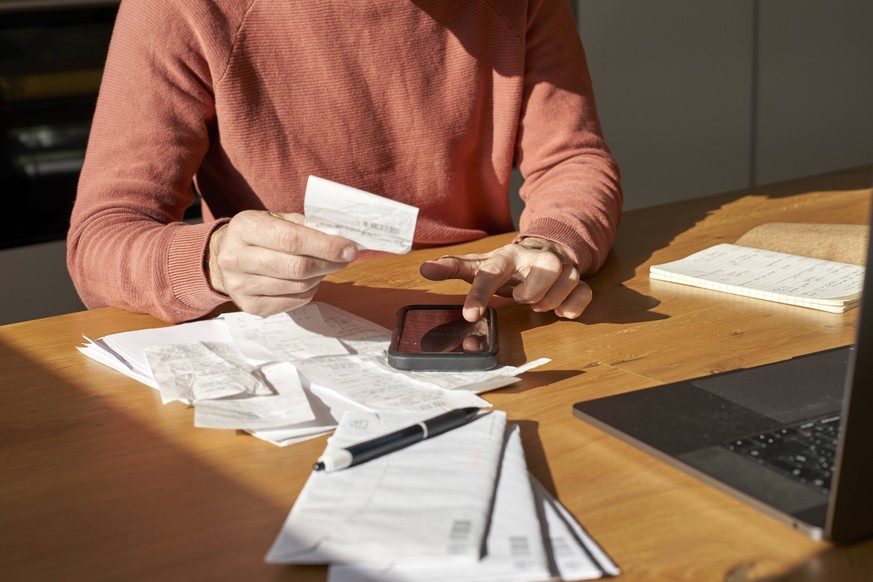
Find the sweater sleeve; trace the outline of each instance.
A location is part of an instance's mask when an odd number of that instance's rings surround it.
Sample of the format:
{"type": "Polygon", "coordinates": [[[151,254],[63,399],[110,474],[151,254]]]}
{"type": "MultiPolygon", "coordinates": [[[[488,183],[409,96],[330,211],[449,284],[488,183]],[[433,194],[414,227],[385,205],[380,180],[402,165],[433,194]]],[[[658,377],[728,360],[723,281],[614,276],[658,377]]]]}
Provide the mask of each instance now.
{"type": "Polygon", "coordinates": [[[524,99],[516,148],[516,163],[525,179],[520,194],[526,205],[520,220],[520,238],[535,236],[562,244],[570,250],[582,275],[590,275],[602,265],[614,240],[621,213],[622,196],[618,166],[607,147],[599,124],[592,87],[582,46],[567,0],[532,0],[529,7],[526,49],[524,99]]]}
{"type": "Polygon", "coordinates": [[[192,179],[209,146],[210,126],[215,116],[213,88],[227,59],[235,29],[226,14],[211,14],[208,2],[122,1],[112,38],[67,239],[67,263],[71,278],[87,307],[111,305],[156,316],[164,321],[177,322],[203,316],[228,299],[209,286],[204,259],[209,236],[219,223],[189,224],[182,222],[183,212],[194,202],[192,179]]]}

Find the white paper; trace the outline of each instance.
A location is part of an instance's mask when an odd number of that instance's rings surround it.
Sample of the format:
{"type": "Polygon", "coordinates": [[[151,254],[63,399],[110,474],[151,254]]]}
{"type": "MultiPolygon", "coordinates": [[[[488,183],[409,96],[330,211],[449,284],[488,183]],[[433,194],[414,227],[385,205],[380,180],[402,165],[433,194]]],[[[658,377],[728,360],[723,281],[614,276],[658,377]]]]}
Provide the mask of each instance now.
{"type": "Polygon", "coordinates": [[[144,373],[140,371],[134,370],[131,364],[107,348],[105,342],[101,339],[93,340],[83,335],[87,343],[77,346],[78,351],[87,357],[104,365],[126,376],[134,379],[154,389],[158,389],[158,385],[151,376],[148,370],[144,373]]]}
{"type": "MultiPolygon", "coordinates": [[[[195,426],[205,428],[244,429],[266,429],[306,423],[317,419],[301,383],[296,369],[289,363],[275,363],[258,370],[275,390],[275,394],[263,395],[244,393],[217,399],[203,399],[195,401],[195,426]]],[[[320,427],[310,432],[323,432],[320,427]]]]}
{"type": "Polygon", "coordinates": [[[456,564],[443,561],[429,562],[394,562],[381,564],[370,561],[331,565],[327,582],[397,582],[414,580],[418,582],[470,581],[521,582],[548,580],[552,574],[545,546],[535,499],[529,479],[518,425],[510,425],[507,430],[507,436],[497,483],[493,511],[485,545],[485,555],[475,564],[456,564]]]}
{"type": "Polygon", "coordinates": [[[199,342],[234,343],[223,320],[216,319],[202,321],[190,322],[185,324],[113,334],[100,339],[107,347],[125,362],[137,373],[151,377],[150,368],[145,353],[145,348],[158,345],[190,344],[199,342]]]}
{"type": "Polygon", "coordinates": [[[318,304],[311,303],[292,311],[280,313],[269,317],[261,317],[242,312],[224,314],[229,333],[240,350],[249,358],[261,361],[292,361],[303,358],[326,355],[345,354],[349,351],[332,333],[322,316],[318,304]]]}
{"type": "MultiPolygon", "coordinates": [[[[397,370],[388,366],[385,351],[390,343],[391,331],[374,323],[327,304],[314,302],[306,307],[305,328],[290,317],[262,318],[243,313],[232,313],[213,320],[181,324],[170,327],[114,334],[79,347],[82,353],[148,385],[156,388],[145,353],[146,346],[162,346],[201,342],[232,343],[236,337],[250,363],[273,361],[280,352],[308,358],[329,352],[371,357],[360,360],[367,363],[361,372],[366,375],[376,368],[383,369],[373,377],[377,380],[386,374],[393,377],[390,384],[405,383],[404,377],[413,379],[406,387],[419,385],[479,393],[505,386],[518,381],[515,376],[550,361],[544,357],[519,367],[505,366],[482,372],[414,372],[397,370]],[[306,346],[315,346],[315,350],[308,350],[306,346]],[[231,334],[230,327],[238,328],[231,334]]],[[[331,389],[344,382],[332,382],[329,378],[335,366],[346,371],[337,378],[345,378],[356,359],[343,363],[335,363],[328,361],[310,366],[312,375],[331,389]]],[[[379,408],[392,408],[391,402],[402,403],[409,394],[407,390],[389,391],[378,399],[379,408]]],[[[449,408],[463,406],[466,401],[481,407],[481,400],[467,400],[462,397],[446,404],[449,408]]],[[[341,395],[354,399],[357,389],[344,390],[340,388],[341,395]]],[[[362,387],[364,394],[377,387],[362,387]]],[[[375,408],[368,402],[362,404],[368,408],[375,408]]],[[[410,410],[404,404],[397,410],[410,410]]]]}
{"type": "Polygon", "coordinates": [[[496,492],[494,507],[483,558],[475,565],[465,565],[459,568],[452,564],[406,563],[375,564],[371,561],[330,565],[328,582],[437,582],[445,580],[456,582],[470,581],[519,582],[560,579],[568,582],[599,579],[606,575],[618,576],[621,570],[563,506],[531,475],[527,473],[517,426],[510,425],[496,492]],[[533,516],[529,512],[531,498],[536,506],[533,516]]]}
{"type": "Polygon", "coordinates": [[[203,399],[218,398],[239,394],[262,395],[269,395],[274,393],[254,372],[254,368],[246,363],[232,344],[219,344],[212,342],[201,342],[193,344],[154,346],[145,349],[145,354],[150,366],[153,377],[158,385],[163,403],[179,401],[189,404],[203,399]]]}
{"type": "Polygon", "coordinates": [[[355,242],[359,248],[397,253],[405,253],[411,250],[418,212],[418,208],[361,190],[314,176],[308,176],[304,202],[305,225],[327,233],[344,237],[355,242]]]}
{"type": "Polygon", "coordinates": [[[319,309],[331,335],[337,338],[348,348],[351,353],[363,355],[382,355],[390,344],[392,331],[375,323],[326,303],[313,302],[319,309]]]}
{"type": "Polygon", "coordinates": [[[295,425],[250,431],[256,437],[280,446],[285,446],[332,431],[336,428],[338,421],[346,413],[372,412],[357,403],[344,397],[333,390],[309,382],[306,378],[301,376],[301,382],[306,392],[309,396],[311,406],[316,418],[312,421],[295,425]]]}
{"type": "Polygon", "coordinates": [[[735,294],[840,313],[857,303],[863,286],[864,268],[860,266],[729,244],[718,244],[680,260],[650,267],[650,278],[679,283],[735,294]]]}
{"type": "Polygon", "coordinates": [[[338,419],[348,410],[361,411],[359,407],[340,398],[331,391],[310,385],[306,379],[301,377],[301,382],[308,397],[311,409],[315,418],[310,421],[265,429],[249,430],[250,434],[267,442],[282,447],[333,432],[338,423],[338,419]]]}
{"type": "Polygon", "coordinates": [[[457,408],[473,406],[482,408],[491,404],[470,392],[445,390],[387,367],[382,356],[347,355],[312,358],[298,362],[298,368],[310,382],[330,389],[365,408],[374,411],[425,412],[438,413],[457,408]]]}
{"type": "MultiPolygon", "coordinates": [[[[454,408],[473,406],[483,408],[491,405],[476,394],[515,382],[518,374],[549,361],[543,358],[519,367],[506,366],[484,372],[406,372],[389,367],[385,353],[392,335],[386,328],[325,303],[312,303],[302,309],[274,318],[262,318],[242,313],[227,314],[216,319],[110,335],[77,347],[83,354],[149,386],[159,388],[149,366],[145,348],[164,353],[166,374],[161,383],[168,386],[180,381],[177,376],[185,377],[173,398],[195,404],[195,425],[205,427],[249,430],[256,437],[281,447],[331,431],[345,411],[399,411],[435,414],[454,408]],[[287,361],[292,358],[301,373],[300,382],[309,407],[298,406],[284,396],[272,402],[267,396],[276,392],[269,381],[263,386],[264,363],[287,361]],[[245,354],[234,342],[235,337],[245,349],[245,354]],[[212,349],[203,354],[206,344],[212,349]],[[338,355],[319,356],[327,352],[338,355]]],[[[298,392],[294,403],[304,401],[298,392]]]]}
{"type": "Polygon", "coordinates": [[[451,372],[441,371],[403,371],[406,375],[448,390],[462,390],[478,394],[510,385],[519,381],[518,375],[525,372],[550,362],[550,358],[540,358],[518,367],[508,366],[502,366],[492,370],[484,371],[451,372]]]}
{"type": "Polygon", "coordinates": [[[553,559],[553,563],[556,570],[555,574],[565,581],[600,579],[604,574],[617,577],[620,573],[620,569],[566,509],[563,505],[554,498],[532,475],[531,482],[534,493],[542,510],[547,539],[548,550],[553,559]]]}
{"type": "Polygon", "coordinates": [[[279,447],[285,447],[331,433],[335,428],[335,424],[328,428],[323,430],[317,431],[295,427],[260,430],[249,431],[249,434],[259,439],[279,447]]]}
{"type": "MultiPolygon", "coordinates": [[[[312,472],[266,557],[267,563],[330,563],[369,560],[421,560],[441,558],[448,562],[474,563],[479,560],[490,513],[499,463],[502,453],[506,422],[506,413],[492,411],[458,428],[398,451],[346,469],[334,472],[312,472]]],[[[383,434],[428,416],[393,415],[384,425],[375,414],[345,414],[327,448],[344,446],[383,434]]]]}

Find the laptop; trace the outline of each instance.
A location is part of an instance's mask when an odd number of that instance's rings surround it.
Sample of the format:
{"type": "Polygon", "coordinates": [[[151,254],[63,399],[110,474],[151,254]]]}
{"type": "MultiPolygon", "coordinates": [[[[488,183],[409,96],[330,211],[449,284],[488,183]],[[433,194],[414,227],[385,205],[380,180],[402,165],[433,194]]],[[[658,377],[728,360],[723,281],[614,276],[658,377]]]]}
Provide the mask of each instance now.
{"type": "Polygon", "coordinates": [[[842,545],[873,537],[873,394],[873,254],[871,236],[855,344],[802,356],[788,360],[577,403],[573,406],[575,416],[748,503],[816,539],[826,539],[842,545]]]}

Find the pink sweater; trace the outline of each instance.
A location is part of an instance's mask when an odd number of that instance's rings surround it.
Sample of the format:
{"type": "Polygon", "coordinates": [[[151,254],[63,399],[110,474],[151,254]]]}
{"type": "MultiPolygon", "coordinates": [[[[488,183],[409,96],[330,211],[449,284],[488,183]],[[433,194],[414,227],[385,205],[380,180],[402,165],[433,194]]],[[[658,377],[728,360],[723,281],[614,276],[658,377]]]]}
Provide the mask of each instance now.
{"type": "Polygon", "coordinates": [[[209,236],[217,224],[245,208],[301,213],[305,182],[310,173],[420,207],[415,243],[418,248],[459,242],[513,230],[506,190],[514,163],[525,177],[520,236],[537,236],[567,245],[584,275],[600,267],[615,237],[621,204],[618,170],[602,139],[582,47],[566,0],[184,0],[124,0],[121,6],[108,58],[68,238],[68,268],[82,298],[89,307],[112,305],[176,322],[201,317],[228,299],[208,285],[203,259],[209,236]],[[193,225],[179,222],[193,200],[192,179],[204,203],[205,223],[193,225]]]}

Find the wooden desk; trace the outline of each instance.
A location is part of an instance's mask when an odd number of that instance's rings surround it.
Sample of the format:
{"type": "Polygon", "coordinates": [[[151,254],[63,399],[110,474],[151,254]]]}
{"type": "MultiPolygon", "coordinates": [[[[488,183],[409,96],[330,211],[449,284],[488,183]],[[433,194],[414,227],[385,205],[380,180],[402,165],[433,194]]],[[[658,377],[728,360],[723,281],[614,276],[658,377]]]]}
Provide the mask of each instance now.
{"type": "MultiPolygon", "coordinates": [[[[773,361],[816,350],[852,343],[856,312],[836,315],[649,281],[648,265],[675,259],[719,241],[732,241],[757,224],[774,221],[864,223],[870,202],[869,168],[626,213],[616,247],[603,270],[591,280],[597,298],[580,321],[567,321],[504,302],[498,303],[503,363],[516,364],[547,355],[553,362],[529,374],[517,385],[485,396],[521,425],[530,470],[573,512],[623,569],[622,581],[873,580],[873,542],[842,549],[811,540],[573,418],[570,407],[576,401],[674,380],[773,361]]],[[[0,337],[0,578],[7,580],[262,580],[323,580],[324,567],[270,567],[261,562],[326,440],[322,438],[283,449],[240,433],[193,428],[193,411],[177,404],[162,406],[156,392],[84,357],[75,350],[83,333],[91,337],[159,325],[153,318],[112,309],[101,309],[1,327],[0,337]]],[[[409,303],[461,301],[466,284],[428,282],[417,276],[418,263],[443,251],[421,251],[353,266],[324,284],[317,298],[390,327],[397,307],[409,303]]],[[[486,250],[512,238],[506,235],[461,246],[449,252],[486,250]]]]}

